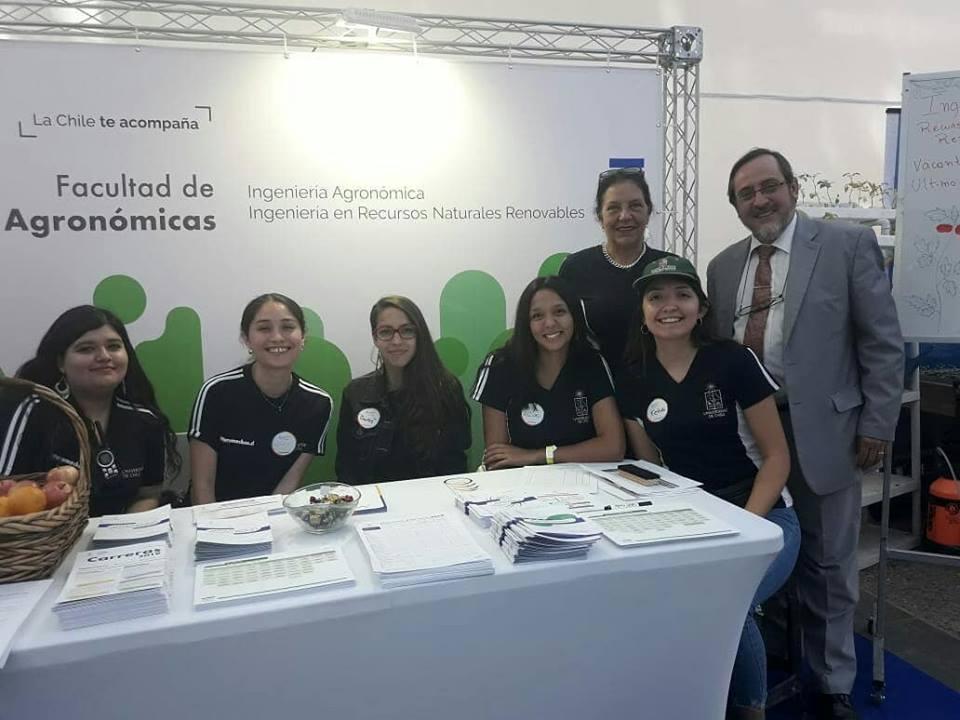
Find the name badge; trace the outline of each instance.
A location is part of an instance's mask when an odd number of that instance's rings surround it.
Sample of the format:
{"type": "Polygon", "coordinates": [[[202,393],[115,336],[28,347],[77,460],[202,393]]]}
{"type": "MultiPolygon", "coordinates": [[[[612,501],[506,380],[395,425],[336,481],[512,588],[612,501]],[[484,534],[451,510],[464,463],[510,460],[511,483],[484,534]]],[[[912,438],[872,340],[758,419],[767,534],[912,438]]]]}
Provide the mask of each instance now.
{"type": "Polygon", "coordinates": [[[668,404],[664,399],[656,398],[649,403],[646,413],[647,420],[654,423],[658,423],[667,417],[668,411],[668,404]]]}
{"type": "Polygon", "coordinates": [[[537,426],[543,422],[545,415],[545,411],[538,403],[530,403],[523,408],[521,412],[521,417],[524,423],[530,426],[537,426]]]}
{"type": "Polygon", "coordinates": [[[295,450],[297,442],[295,437],[291,432],[283,431],[274,436],[271,443],[271,447],[274,453],[279,456],[286,456],[290,454],[295,450]]]}
{"type": "Polygon", "coordinates": [[[381,413],[376,407],[368,407],[359,411],[357,415],[357,422],[363,429],[370,429],[376,427],[379,423],[381,419],[381,413]]]}

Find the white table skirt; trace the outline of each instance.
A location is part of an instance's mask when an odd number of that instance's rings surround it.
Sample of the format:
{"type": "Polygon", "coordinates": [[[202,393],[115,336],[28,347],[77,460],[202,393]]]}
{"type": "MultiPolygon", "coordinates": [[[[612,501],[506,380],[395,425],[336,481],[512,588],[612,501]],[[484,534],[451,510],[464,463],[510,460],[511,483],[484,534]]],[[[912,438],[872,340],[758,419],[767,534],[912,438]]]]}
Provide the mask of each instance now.
{"type": "MultiPolygon", "coordinates": [[[[34,718],[173,720],[187,718],[234,719],[283,717],[415,719],[597,718],[722,719],[728,682],[744,616],[756,587],[782,543],[781,531],[774,525],[699,491],[684,497],[738,528],[740,535],[621,550],[602,539],[584,560],[511,565],[484,530],[457,512],[450,494],[436,478],[382,485],[391,516],[443,510],[467,525],[495,562],[495,575],[391,590],[381,589],[351,526],[324,537],[303,533],[285,516],[274,522],[275,550],[282,551],[332,543],[341,545],[357,580],[356,586],[322,590],[197,611],[193,609],[193,532],[190,510],[174,511],[174,598],[169,615],[62,632],[50,610],[73,560],[69,557],[57,572],[55,584],[28,621],[0,675],[0,718],[7,720],[34,718]]],[[[77,547],[87,547],[90,528],[77,547]]]]}

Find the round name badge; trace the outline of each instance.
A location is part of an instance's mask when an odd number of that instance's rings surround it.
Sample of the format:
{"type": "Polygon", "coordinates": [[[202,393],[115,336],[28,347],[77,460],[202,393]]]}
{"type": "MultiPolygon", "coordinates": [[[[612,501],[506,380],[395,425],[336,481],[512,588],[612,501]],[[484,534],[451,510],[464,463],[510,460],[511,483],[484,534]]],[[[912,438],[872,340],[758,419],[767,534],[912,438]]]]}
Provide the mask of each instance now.
{"type": "Polygon", "coordinates": [[[538,403],[530,403],[523,408],[521,412],[521,417],[525,424],[529,426],[536,426],[542,423],[545,415],[544,409],[538,403]]]}
{"type": "Polygon", "coordinates": [[[365,429],[370,429],[375,427],[379,424],[381,417],[380,411],[374,407],[368,407],[359,411],[357,415],[357,421],[360,426],[365,429]]]}
{"type": "Polygon", "coordinates": [[[292,453],[296,447],[296,438],[291,432],[283,431],[274,436],[271,443],[271,447],[274,453],[279,456],[286,456],[292,453]]]}
{"type": "Polygon", "coordinates": [[[112,451],[108,449],[101,449],[96,456],[96,462],[101,469],[107,469],[111,467],[115,464],[115,457],[112,451]]]}
{"type": "Polygon", "coordinates": [[[656,398],[648,406],[646,413],[647,420],[654,423],[657,423],[665,419],[668,413],[668,404],[664,399],[656,398]]]}

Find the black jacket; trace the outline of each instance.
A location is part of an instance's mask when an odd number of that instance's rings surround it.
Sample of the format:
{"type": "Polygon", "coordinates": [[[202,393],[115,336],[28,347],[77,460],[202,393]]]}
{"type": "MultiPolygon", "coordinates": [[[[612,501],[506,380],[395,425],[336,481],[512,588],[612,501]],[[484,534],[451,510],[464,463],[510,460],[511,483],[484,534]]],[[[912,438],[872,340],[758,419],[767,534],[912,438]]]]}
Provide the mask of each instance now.
{"type": "Polygon", "coordinates": [[[401,392],[387,392],[383,372],[375,371],[351,382],[344,390],[341,402],[337,441],[336,473],[339,481],[356,485],[466,472],[466,451],[471,445],[470,416],[465,400],[455,417],[442,418],[434,425],[437,435],[436,442],[431,442],[429,455],[418,454],[411,442],[412,430],[403,426],[398,419],[398,406],[407,400],[401,392]]]}

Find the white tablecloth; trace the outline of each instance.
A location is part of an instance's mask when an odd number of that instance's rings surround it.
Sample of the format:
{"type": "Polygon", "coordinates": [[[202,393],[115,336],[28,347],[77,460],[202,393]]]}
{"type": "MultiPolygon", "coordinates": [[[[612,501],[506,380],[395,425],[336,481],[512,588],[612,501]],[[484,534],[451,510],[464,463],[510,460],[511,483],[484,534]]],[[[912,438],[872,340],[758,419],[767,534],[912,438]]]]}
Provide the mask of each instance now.
{"type": "MultiPolygon", "coordinates": [[[[706,720],[722,718],[728,681],[743,620],[755,588],[783,541],[778,527],[699,491],[684,497],[740,529],[739,535],[621,550],[602,539],[584,560],[511,565],[484,530],[456,511],[452,497],[437,478],[382,485],[391,517],[441,509],[465,524],[494,559],[496,575],[390,590],[380,588],[352,526],[325,536],[307,535],[284,516],[274,524],[276,552],[331,543],[341,545],[358,581],[355,585],[202,610],[193,610],[193,530],[190,511],[174,511],[174,595],[170,614],[64,632],[50,610],[73,560],[69,557],[58,571],[54,585],[25,626],[0,677],[0,719],[38,718],[151,720],[273,718],[359,718],[409,720],[416,718],[539,719],[641,718],[706,720]]],[[[86,548],[91,528],[77,546],[86,548]]]]}

